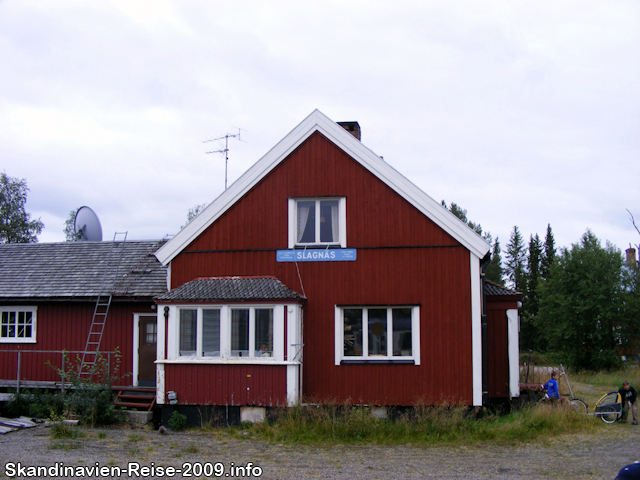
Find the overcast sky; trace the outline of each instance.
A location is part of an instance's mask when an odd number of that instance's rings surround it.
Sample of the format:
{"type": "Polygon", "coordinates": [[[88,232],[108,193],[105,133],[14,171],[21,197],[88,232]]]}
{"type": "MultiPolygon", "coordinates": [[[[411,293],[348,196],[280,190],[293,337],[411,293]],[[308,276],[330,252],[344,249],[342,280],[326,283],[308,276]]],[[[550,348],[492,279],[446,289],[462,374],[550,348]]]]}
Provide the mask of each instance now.
{"type": "Polygon", "coordinates": [[[213,201],[224,189],[224,156],[204,152],[224,148],[224,142],[202,142],[241,130],[241,140],[229,140],[229,185],[316,108],[335,121],[358,121],[362,129],[362,142],[438,201],[456,202],[506,247],[513,225],[518,225],[527,242],[532,233],[543,237],[550,222],[558,247],[577,243],[587,228],[622,249],[640,242],[626,209],[631,210],[640,226],[640,3],[636,0],[434,1],[144,1],[0,0],[0,169],[12,177],[25,178],[30,189],[26,210],[46,224],[40,242],[64,241],[63,227],[70,211],[88,204],[101,219],[105,239],[126,230],[130,239],[154,239],[178,232],[192,206],[213,201]]]}

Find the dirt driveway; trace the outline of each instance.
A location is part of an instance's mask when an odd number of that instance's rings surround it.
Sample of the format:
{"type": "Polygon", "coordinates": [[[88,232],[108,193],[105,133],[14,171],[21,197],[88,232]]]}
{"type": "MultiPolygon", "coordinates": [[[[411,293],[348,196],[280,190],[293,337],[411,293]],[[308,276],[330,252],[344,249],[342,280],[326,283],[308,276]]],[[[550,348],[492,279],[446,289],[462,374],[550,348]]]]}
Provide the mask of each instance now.
{"type": "Polygon", "coordinates": [[[197,432],[160,434],[155,431],[125,428],[83,429],[85,436],[71,440],[51,440],[49,429],[41,426],[0,436],[0,477],[33,478],[63,478],[54,468],[73,467],[75,478],[200,478],[220,476],[224,478],[303,479],[406,479],[423,478],[458,479],[613,479],[622,466],[640,459],[640,426],[611,425],[604,437],[566,437],[543,443],[513,446],[442,447],[386,446],[333,446],[325,447],[271,444],[260,441],[236,439],[225,433],[205,433],[197,432]],[[35,472],[37,466],[53,466],[53,470],[35,472]],[[170,466],[184,471],[180,473],[163,470],[170,466]],[[106,467],[109,472],[91,470],[106,467]]]}

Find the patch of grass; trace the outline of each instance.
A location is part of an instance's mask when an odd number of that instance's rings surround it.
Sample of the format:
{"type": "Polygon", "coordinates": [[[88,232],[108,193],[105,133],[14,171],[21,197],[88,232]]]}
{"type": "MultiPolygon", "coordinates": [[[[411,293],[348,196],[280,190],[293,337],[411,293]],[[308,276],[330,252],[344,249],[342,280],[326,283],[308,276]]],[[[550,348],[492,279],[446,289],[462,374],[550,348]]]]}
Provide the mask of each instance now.
{"type": "Polygon", "coordinates": [[[80,431],[78,427],[64,424],[62,423],[55,423],[50,427],[51,435],[50,433],[51,438],[56,439],[73,439],[86,436],[86,434],[80,431]]]}
{"type": "Polygon", "coordinates": [[[465,407],[451,406],[428,407],[424,406],[415,407],[413,411],[393,419],[374,418],[368,408],[329,405],[317,407],[295,407],[281,412],[273,421],[260,424],[245,425],[229,431],[233,435],[242,438],[259,438],[279,443],[336,444],[368,444],[391,445],[405,444],[434,445],[470,445],[483,443],[508,444],[545,439],[563,434],[586,433],[597,431],[605,425],[596,419],[575,413],[567,409],[544,405],[524,409],[505,415],[487,415],[477,420],[473,411],[465,407]]]}
{"type": "Polygon", "coordinates": [[[199,448],[193,444],[188,445],[183,451],[186,453],[192,453],[194,454],[199,452],[199,448]]]}
{"type": "Polygon", "coordinates": [[[126,436],[126,437],[129,442],[133,442],[134,443],[138,442],[142,440],[142,436],[138,434],[130,434],[126,436]]]}
{"type": "Polygon", "coordinates": [[[81,448],[81,444],[77,442],[54,442],[48,447],[53,450],[60,449],[68,451],[69,450],[79,449],[81,448]]]}
{"type": "Polygon", "coordinates": [[[102,431],[98,433],[97,436],[98,439],[103,439],[107,438],[107,434],[104,432],[102,431]]]}

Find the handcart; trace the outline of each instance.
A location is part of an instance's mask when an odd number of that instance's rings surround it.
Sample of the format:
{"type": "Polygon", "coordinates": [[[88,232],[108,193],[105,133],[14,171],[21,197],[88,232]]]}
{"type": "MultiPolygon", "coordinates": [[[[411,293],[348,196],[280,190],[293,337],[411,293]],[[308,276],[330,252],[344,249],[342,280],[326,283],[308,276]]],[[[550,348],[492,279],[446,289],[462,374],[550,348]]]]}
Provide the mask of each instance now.
{"type": "Polygon", "coordinates": [[[600,416],[603,422],[610,424],[614,423],[621,418],[623,411],[621,395],[618,391],[613,391],[603,395],[598,401],[595,406],[593,415],[600,416]]]}

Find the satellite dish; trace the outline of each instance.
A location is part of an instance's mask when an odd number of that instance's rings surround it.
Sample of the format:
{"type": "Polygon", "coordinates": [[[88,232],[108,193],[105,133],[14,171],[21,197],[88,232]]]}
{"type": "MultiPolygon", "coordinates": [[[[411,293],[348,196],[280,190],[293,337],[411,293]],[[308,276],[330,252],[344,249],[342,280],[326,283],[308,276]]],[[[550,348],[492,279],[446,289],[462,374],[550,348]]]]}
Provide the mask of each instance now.
{"type": "Polygon", "coordinates": [[[74,224],[74,230],[77,240],[82,241],[102,241],[102,228],[99,220],[95,212],[91,208],[84,206],[79,208],[76,214],[74,224]]]}

